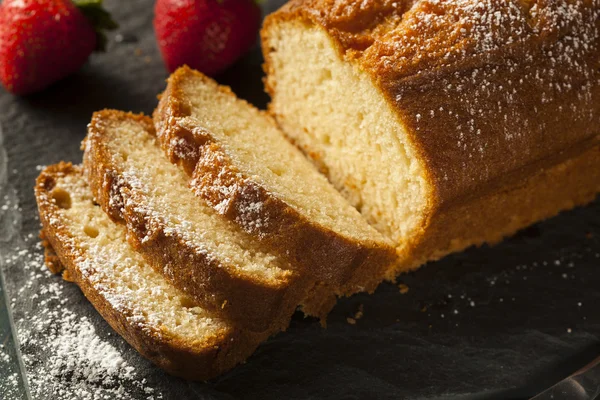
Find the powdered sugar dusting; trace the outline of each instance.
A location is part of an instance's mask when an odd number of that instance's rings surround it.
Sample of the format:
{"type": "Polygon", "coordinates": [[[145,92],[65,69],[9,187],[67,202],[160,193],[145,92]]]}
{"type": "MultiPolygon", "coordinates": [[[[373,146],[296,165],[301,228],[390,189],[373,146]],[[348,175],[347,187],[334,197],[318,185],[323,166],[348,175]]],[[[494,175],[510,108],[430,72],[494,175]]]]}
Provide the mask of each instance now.
{"type": "Polygon", "coordinates": [[[190,186],[195,193],[213,207],[216,212],[222,215],[226,215],[235,209],[235,221],[247,232],[262,238],[266,236],[265,231],[271,218],[268,214],[268,210],[258,198],[256,185],[252,180],[230,166],[226,156],[217,145],[209,140],[212,135],[209,130],[201,126],[195,126],[200,122],[192,118],[177,118],[170,116],[164,126],[156,132],[158,138],[170,157],[181,160],[193,161],[197,163],[194,173],[190,182],[190,186]],[[182,131],[192,133],[195,139],[191,140],[181,136],[182,131]],[[198,142],[206,142],[202,147],[198,142]]]}
{"type": "MultiPolygon", "coordinates": [[[[230,165],[222,151],[217,146],[212,146],[210,150],[206,150],[203,155],[198,161],[196,171],[190,185],[198,196],[204,199],[220,214],[225,215],[233,213],[236,223],[245,231],[260,238],[265,238],[272,217],[269,208],[264,206],[262,199],[266,196],[263,188],[250,177],[245,176],[230,165]]],[[[275,196],[271,192],[269,196],[275,196]]]]}
{"type": "Polygon", "coordinates": [[[11,295],[11,306],[15,311],[15,322],[21,346],[23,360],[28,374],[29,386],[33,398],[100,400],[107,399],[161,399],[162,395],[153,391],[124,358],[126,348],[130,357],[133,350],[120,340],[108,340],[100,336],[89,317],[81,314],[82,307],[71,307],[70,304],[85,302],[72,284],[62,282],[61,278],[50,274],[44,264],[41,245],[37,244],[34,251],[28,250],[37,239],[37,235],[30,234],[23,243],[22,239],[6,259],[5,270],[8,278],[27,282],[11,295]],[[119,348],[114,346],[119,342],[119,348]]]}

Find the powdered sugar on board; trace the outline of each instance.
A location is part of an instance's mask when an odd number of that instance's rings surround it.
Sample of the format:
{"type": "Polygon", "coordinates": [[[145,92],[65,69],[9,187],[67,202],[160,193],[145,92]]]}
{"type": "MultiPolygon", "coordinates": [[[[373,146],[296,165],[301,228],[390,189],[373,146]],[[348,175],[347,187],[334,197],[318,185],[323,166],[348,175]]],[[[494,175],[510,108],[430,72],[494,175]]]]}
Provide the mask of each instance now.
{"type": "MultiPolygon", "coordinates": [[[[9,292],[10,306],[14,311],[14,318],[24,365],[26,370],[30,392],[33,399],[81,399],[85,400],[120,399],[163,399],[162,395],[155,390],[144,377],[144,371],[138,371],[133,365],[145,365],[143,360],[127,361],[133,357],[139,357],[128,344],[109,329],[99,325],[105,324],[75,285],[64,281],[48,272],[43,261],[43,251],[36,234],[32,233],[20,238],[16,233],[20,227],[20,214],[17,205],[8,208],[12,211],[11,225],[15,228],[8,233],[5,229],[0,240],[0,254],[9,292]]],[[[0,382],[0,393],[11,393],[11,377],[5,382],[0,382]]],[[[0,364],[8,357],[4,348],[0,348],[0,364]]]]}

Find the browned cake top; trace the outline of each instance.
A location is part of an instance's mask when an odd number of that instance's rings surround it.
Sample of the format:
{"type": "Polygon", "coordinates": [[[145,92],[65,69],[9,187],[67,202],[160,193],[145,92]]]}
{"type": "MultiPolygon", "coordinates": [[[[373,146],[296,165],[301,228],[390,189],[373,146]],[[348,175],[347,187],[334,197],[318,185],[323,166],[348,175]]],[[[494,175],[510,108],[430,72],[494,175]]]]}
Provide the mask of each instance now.
{"type": "Polygon", "coordinates": [[[349,60],[355,60],[380,87],[408,129],[413,142],[425,161],[442,201],[457,200],[459,196],[492,189],[503,180],[528,168],[539,168],[581,151],[599,139],[600,127],[600,0],[387,0],[383,1],[323,0],[291,0],[271,21],[298,18],[311,21],[324,27],[338,43],[342,55],[349,60]]]}

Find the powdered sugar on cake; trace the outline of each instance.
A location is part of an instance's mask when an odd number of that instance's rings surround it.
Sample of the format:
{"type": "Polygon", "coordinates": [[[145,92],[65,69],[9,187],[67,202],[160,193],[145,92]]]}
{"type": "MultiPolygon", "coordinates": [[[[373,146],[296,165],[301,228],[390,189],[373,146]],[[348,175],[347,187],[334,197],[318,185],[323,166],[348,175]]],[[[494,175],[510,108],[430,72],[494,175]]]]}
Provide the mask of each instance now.
{"type": "Polygon", "coordinates": [[[600,124],[595,108],[599,101],[600,73],[596,66],[600,49],[600,1],[521,2],[492,0],[422,0],[416,2],[395,27],[381,25],[382,32],[373,35],[373,43],[363,51],[350,52],[365,68],[380,78],[383,89],[392,96],[407,125],[413,129],[420,141],[432,143],[426,146],[432,154],[440,151],[434,143],[444,143],[444,165],[454,165],[450,160],[457,160],[455,171],[444,168],[457,192],[523,167],[522,162],[533,163],[549,151],[559,152],[576,140],[585,141],[594,135],[593,127],[600,124]],[[463,170],[478,171],[467,182],[462,175],[463,170]],[[580,137],[567,139],[563,132],[570,128],[580,137]],[[536,147],[528,144],[535,140],[543,145],[536,147]]]}
{"type": "Polygon", "coordinates": [[[254,177],[249,177],[239,171],[233,166],[225,152],[218,145],[213,145],[209,148],[205,149],[202,156],[198,161],[195,175],[190,182],[190,186],[198,196],[202,198],[216,210],[219,214],[224,215],[231,213],[235,214],[235,221],[248,233],[264,238],[271,218],[269,207],[264,206],[265,189],[254,181],[254,177]]]}

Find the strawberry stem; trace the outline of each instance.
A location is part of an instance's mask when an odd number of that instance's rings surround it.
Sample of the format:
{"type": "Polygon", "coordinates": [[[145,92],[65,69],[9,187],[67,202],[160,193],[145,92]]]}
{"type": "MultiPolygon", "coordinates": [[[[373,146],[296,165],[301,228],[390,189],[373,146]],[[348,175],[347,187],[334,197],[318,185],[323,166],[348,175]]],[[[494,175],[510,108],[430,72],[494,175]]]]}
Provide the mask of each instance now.
{"type": "Polygon", "coordinates": [[[103,0],[72,0],[73,2],[90,22],[96,31],[97,40],[96,51],[105,51],[107,39],[104,31],[118,29],[118,24],[113,20],[109,12],[106,11],[102,6],[103,0]]]}

